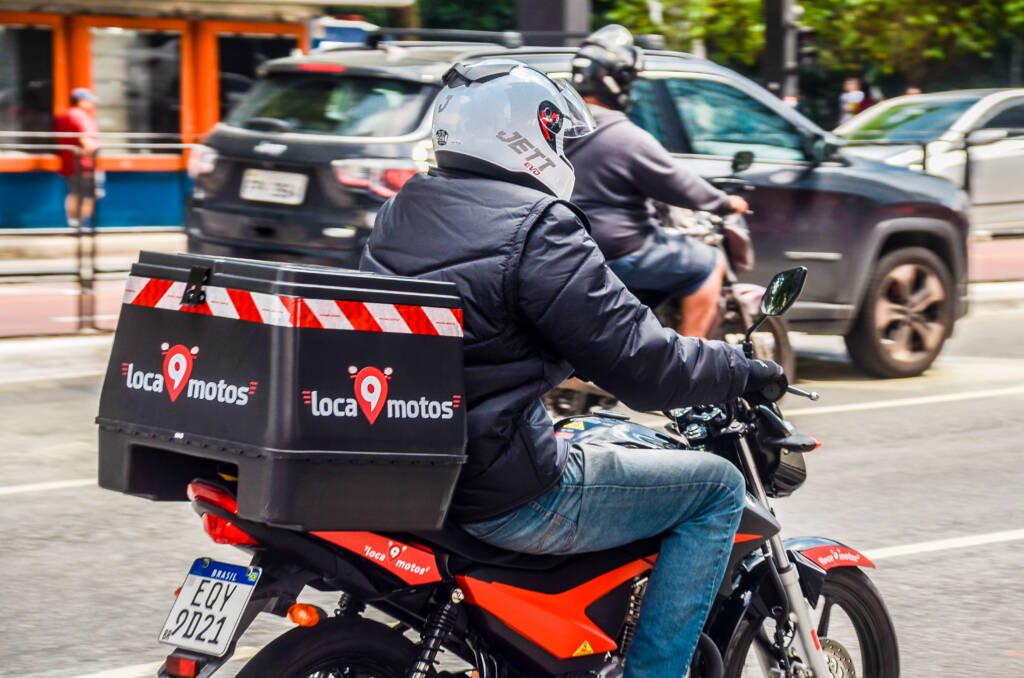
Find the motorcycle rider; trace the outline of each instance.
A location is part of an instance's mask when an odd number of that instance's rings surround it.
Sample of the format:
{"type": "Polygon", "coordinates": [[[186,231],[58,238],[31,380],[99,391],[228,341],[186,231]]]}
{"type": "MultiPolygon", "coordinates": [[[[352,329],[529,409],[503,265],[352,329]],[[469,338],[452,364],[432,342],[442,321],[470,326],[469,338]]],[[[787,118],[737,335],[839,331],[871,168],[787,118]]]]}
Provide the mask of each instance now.
{"type": "Polygon", "coordinates": [[[650,410],[721,401],[784,379],[778,364],[749,360],[733,345],[682,337],[661,325],[606,267],[599,249],[588,233],[586,216],[565,199],[571,195],[575,174],[564,152],[565,139],[590,133],[594,123],[577,93],[518,61],[490,59],[449,69],[434,109],[433,140],[438,167],[412,177],[398,194],[382,207],[361,259],[360,270],[454,282],[463,300],[468,455],[449,515],[473,536],[501,548],[536,554],[563,554],[602,550],[661,535],[661,547],[624,675],[675,678],[684,675],[724,571],[744,500],[744,481],[734,466],[719,457],[699,452],[625,449],[614,445],[576,445],[556,436],[540,397],[576,368],[635,408],[650,410]]]}
{"type": "Polygon", "coordinates": [[[590,217],[593,236],[615,274],[631,289],[659,292],[682,298],[680,334],[706,337],[715,319],[726,268],[725,261],[717,249],[683,234],[670,234],[660,228],[650,200],[711,212],[744,214],[749,209],[745,199],[722,192],[672,158],[658,140],[626,118],[632,86],[641,69],[642,53],[625,27],[612,24],[597,31],[582,44],[573,60],[573,85],[590,106],[599,131],[567,146],[569,160],[586,171],[578,172],[572,200],[590,217]]]}

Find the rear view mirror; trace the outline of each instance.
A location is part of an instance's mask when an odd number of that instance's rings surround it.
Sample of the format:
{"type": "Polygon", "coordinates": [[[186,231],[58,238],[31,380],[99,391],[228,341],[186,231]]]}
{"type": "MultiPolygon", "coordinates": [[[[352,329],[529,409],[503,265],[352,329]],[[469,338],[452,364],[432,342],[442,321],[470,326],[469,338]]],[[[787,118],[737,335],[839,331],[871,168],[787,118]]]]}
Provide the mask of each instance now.
{"type": "Polygon", "coordinates": [[[804,267],[797,267],[776,274],[767,287],[761,302],[761,312],[767,316],[780,316],[790,309],[801,293],[806,277],[808,269],[804,267]]]}
{"type": "Polygon", "coordinates": [[[805,133],[802,138],[803,142],[803,149],[806,159],[816,165],[829,161],[833,157],[836,146],[823,135],[815,133],[805,133]]]}
{"type": "Polygon", "coordinates": [[[735,174],[746,170],[753,164],[754,158],[754,153],[750,151],[738,151],[733,157],[731,167],[732,173],[735,174]]]}

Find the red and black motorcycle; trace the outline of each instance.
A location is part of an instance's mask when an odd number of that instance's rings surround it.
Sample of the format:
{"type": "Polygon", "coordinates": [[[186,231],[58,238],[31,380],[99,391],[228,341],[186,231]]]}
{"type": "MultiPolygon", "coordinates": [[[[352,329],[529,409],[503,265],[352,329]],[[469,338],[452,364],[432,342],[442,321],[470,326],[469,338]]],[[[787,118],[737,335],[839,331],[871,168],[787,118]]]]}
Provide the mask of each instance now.
{"type": "MultiPolygon", "coordinates": [[[[230,658],[238,638],[261,611],[288,617],[298,625],[261,649],[238,674],[246,678],[307,678],[331,676],[390,678],[477,676],[481,678],[620,676],[659,547],[656,538],[601,552],[566,556],[523,555],[488,546],[452,525],[440,532],[410,534],[322,531],[300,532],[240,519],[230,477],[191,482],[187,492],[209,535],[217,542],[235,545],[253,555],[247,567],[198,558],[181,588],[160,637],[174,647],[159,676],[211,676],[230,658]],[[306,586],[341,596],[333,613],[296,600],[306,586]],[[435,664],[442,648],[471,667],[462,672],[439,670],[435,664]],[[388,626],[363,615],[371,607],[396,620],[388,626]]],[[[599,441],[628,447],[674,449],[684,455],[701,448],[733,462],[747,477],[748,497],[726,576],[703,632],[689,675],[693,678],[757,676],[792,678],[894,678],[900,674],[896,634],[884,603],[863,570],[874,565],[858,551],[826,538],[784,539],[768,500],[792,494],[807,478],[803,455],[819,446],[814,439],[796,431],[776,407],[782,391],[671,412],[665,433],[607,414],[567,418],[556,425],[556,435],[577,442],[599,441]]],[[[795,269],[776,275],[761,302],[765,318],[781,315],[795,300],[807,270],[795,269]]],[[[790,387],[789,392],[816,399],[816,395],[790,387]]]]}

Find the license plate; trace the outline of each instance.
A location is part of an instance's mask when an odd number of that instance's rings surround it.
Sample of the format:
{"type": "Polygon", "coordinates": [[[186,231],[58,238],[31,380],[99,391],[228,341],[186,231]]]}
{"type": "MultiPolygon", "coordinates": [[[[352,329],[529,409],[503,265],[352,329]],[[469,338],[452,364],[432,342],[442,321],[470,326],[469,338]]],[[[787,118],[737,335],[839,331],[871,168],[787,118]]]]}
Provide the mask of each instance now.
{"type": "Polygon", "coordinates": [[[261,573],[260,568],[216,562],[207,558],[199,558],[194,561],[159,635],[160,642],[180,648],[219,657],[226,653],[248,602],[255,588],[261,573]]]}
{"type": "Polygon", "coordinates": [[[308,183],[308,176],[303,174],[255,169],[248,169],[244,172],[240,192],[240,197],[246,200],[268,202],[289,205],[298,205],[303,202],[308,183]]]}

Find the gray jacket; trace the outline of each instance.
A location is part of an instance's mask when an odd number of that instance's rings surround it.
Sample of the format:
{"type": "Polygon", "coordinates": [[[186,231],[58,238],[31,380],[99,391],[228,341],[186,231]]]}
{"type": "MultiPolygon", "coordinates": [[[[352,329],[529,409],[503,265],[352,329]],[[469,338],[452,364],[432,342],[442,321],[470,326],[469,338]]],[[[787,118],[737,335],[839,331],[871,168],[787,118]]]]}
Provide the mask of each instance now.
{"type": "Polygon", "coordinates": [[[729,197],[672,157],[654,137],[630,121],[624,113],[601,107],[591,106],[598,127],[597,131],[566,146],[566,152],[576,170],[576,181],[571,201],[585,212],[590,220],[592,234],[607,259],[616,259],[639,250],[659,225],[650,202],[651,198],[672,205],[715,212],[728,211],[729,197]]]}

